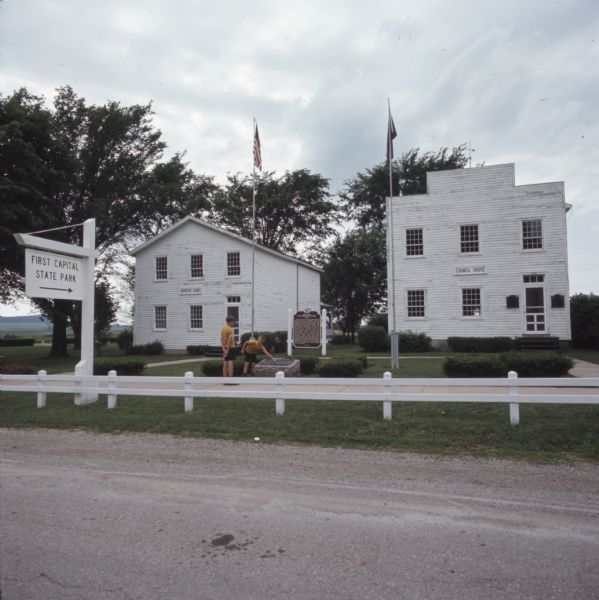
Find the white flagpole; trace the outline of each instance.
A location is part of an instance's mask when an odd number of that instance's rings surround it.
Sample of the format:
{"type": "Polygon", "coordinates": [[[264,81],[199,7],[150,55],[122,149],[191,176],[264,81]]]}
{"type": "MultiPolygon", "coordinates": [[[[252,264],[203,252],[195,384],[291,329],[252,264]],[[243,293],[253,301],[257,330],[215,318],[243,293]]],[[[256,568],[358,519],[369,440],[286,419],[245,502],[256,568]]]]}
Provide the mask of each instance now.
{"type": "Polygon", "coordinates": [[[392,327],[391,336],[391,369],[397,369],[399,365],[398,335],[396,327],[396,308],[395,285],[395,267],[394,244],[394,230],[393,207],[392,200],[393,196],[392,189],[393,189],[392,182],[393,139],[391,133],[391,127],[392,119],[390,109],[390,101],[388,98],[388,131],[387,142],[388,146],[387,151],[388,159],[389,181],[388,224],[390,241],[389,245],[391,278],[389,282],[391,289],[391,302],[392,318],[391,323],[392,327]]]}
{"type": "Polygon", "coordinates": [[[257,125],[255,117],[253,123],[252,157],[253,170],[252,177],[252,265],[251,288],[251,338],[254,339],[255,319],[255,257],[256,237],[255,233],[256,219],[256,194],[255,183],[256,173],[255,166],[254,148],[256,141],[256,129],[257,125]]]}

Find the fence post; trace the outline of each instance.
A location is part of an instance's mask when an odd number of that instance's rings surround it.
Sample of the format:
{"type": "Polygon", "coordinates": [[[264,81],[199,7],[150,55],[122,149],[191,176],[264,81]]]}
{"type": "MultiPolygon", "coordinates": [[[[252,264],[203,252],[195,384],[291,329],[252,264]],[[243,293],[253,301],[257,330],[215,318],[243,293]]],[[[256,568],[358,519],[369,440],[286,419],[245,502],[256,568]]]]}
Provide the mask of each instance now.
{"type": "Polygon", "coordinates": [[[116,408],[117,402],[116,388],[117,372],[114,370],[110,370],[108,373],[108,384],[107,407],[108,409],[112,409],[116,408]]]}
{"type": "MultiPolygon", "coordinates": [[[[191,392],[192,388],[193,372],[189,371],[184,373],[184,388],[186,392],[191,392]]],[[[188,395],[190,396],[185,396],[184,401],[184,411],[189,412],[193,411],[194,402],[193,395],[188,395]]]]}
{"type": "Polygon", "coordinates": [[[46,406],[46,397],[47,395],[45,390],[47,383],[47,370],[39,370],[38,373],[38,379],[39,385],[42,389],[37,393],[37,408],[42,408],[46,406]]]}
{"type": "MultiPolygon", "coordinates": [[[[392,402],[389,400],[385,400],[383,403],[383,420],[392,420],[392,402]]],[[[391,388],[390,381],[392,378],[391,372],[385,372],[383,375],[384,380],[390,382],[384,385],[384,391],[385,395],[391,395],[391,388]]]]}
{"type": "MultiPolygon", "coordinates": [[[[75,367],[75,376],[83,376],[86,374],[84,365],[81,360],[75,367]]],[[[75,394],[74,399],[74,404],[78,406],[84,404],[84,396],[83,392],[75,394]]],[[[83,388],[85,383],[81,380],[76,382],[78,388],[83,388]]]]}
{"type": "MultiPolygon", "coordinates": [[[[275,376],[276,382],[276,392],[284,392],[284,385],[285,375],[283,371],[278,371],[275,376]]],[[[284,398],[276,398],[275,405],[275,411],[277,415],[283,415],[285,411],[285,402],[284,398]]]]}
{"type": "MultiPolygon", "coordinates": [[[[509,393],[510,398],[511,397],[519,395],[519,391],[518,387],[516,387],[518,375],[515,371],[509,371],[508,375],[509,393]]],[[[515,402],[510,402],[510,415],[510,425],[517,425],[520,423],[519,408],[519,403],[515,402]]]]}

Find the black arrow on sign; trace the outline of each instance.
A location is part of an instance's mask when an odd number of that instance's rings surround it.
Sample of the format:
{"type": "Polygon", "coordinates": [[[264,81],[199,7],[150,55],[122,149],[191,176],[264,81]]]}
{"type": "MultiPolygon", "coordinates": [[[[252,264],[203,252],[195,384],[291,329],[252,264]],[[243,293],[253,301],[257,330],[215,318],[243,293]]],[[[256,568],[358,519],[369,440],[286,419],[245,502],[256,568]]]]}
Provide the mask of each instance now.
{"type": "Polygon", "coordinates": [[[59,291],[68,291],[70,294],[73,290],[70,288],[62,288],[44,287],[40,286],[40,289],[54,290],[59,291]]]}

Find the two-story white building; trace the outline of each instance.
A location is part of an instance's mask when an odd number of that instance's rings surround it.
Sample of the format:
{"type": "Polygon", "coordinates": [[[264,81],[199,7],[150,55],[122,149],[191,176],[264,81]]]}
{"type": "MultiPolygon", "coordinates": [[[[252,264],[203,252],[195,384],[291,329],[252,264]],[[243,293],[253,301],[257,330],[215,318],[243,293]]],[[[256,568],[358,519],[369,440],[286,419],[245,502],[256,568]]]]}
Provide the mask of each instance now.
{"type": "Polygon", "coordinates": [[[439,346],[450,336],[491,337],[554,336],[565,342],[571,338],[569,303],[566,214],[570,207],[564,200],[564,182],[545,183],[516,186],[514,163],[427,173],[427,193],[387,199],[388,245],[393,259],[388,261],[389,293],[389,328],[393,326],[392,307],[395,302],[396,329],[424,332],[439,346]]]}
{"type": "MultiPolygon", "coordinates": [[[[142,344],[157,340],[162,341],[166,350],[182,350],[188,345],[220,345],[219,333],[227,315],[236,317],[236,334],[251,331],[252,261],[252,241],[192,217],[186,217],[161,233],[133,250],[131,254],[135,257],[135,291],[134,344],[142,344]]],[[[320,278],[321,270],[300,260],[258,245],[255,250],[254,281],[255,330],[287,330],[288,310],[320,310],[320,278]]]]}

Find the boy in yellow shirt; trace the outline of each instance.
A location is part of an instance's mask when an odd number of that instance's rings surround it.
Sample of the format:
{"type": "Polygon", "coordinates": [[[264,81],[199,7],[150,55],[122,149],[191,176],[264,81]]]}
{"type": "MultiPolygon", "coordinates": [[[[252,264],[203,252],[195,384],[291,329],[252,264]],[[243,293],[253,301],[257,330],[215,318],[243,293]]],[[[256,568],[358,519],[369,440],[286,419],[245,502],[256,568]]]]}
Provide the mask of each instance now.
{"type": "Polygon", "coordinates": [[[243,343],[241,351],[244,355],[245,361],[243,371],[243,376],[247,376],[250,371],[252,376],[255,376],[256,357],[259,350],[272,360],[274,360],[273,356],[268,351],[264,346],[265,336],[261,335],[256,339],[250,339],[243,343]]]}
{"type": "Polygon", "coordinates": [[[228,316],[226,319],[226,323],[221,330],[221,346],[223,350],[223,377],[234,377],[234,363],[236,356],[236,345],[233,326],[235,321],[234,316],[228,316]]]}

